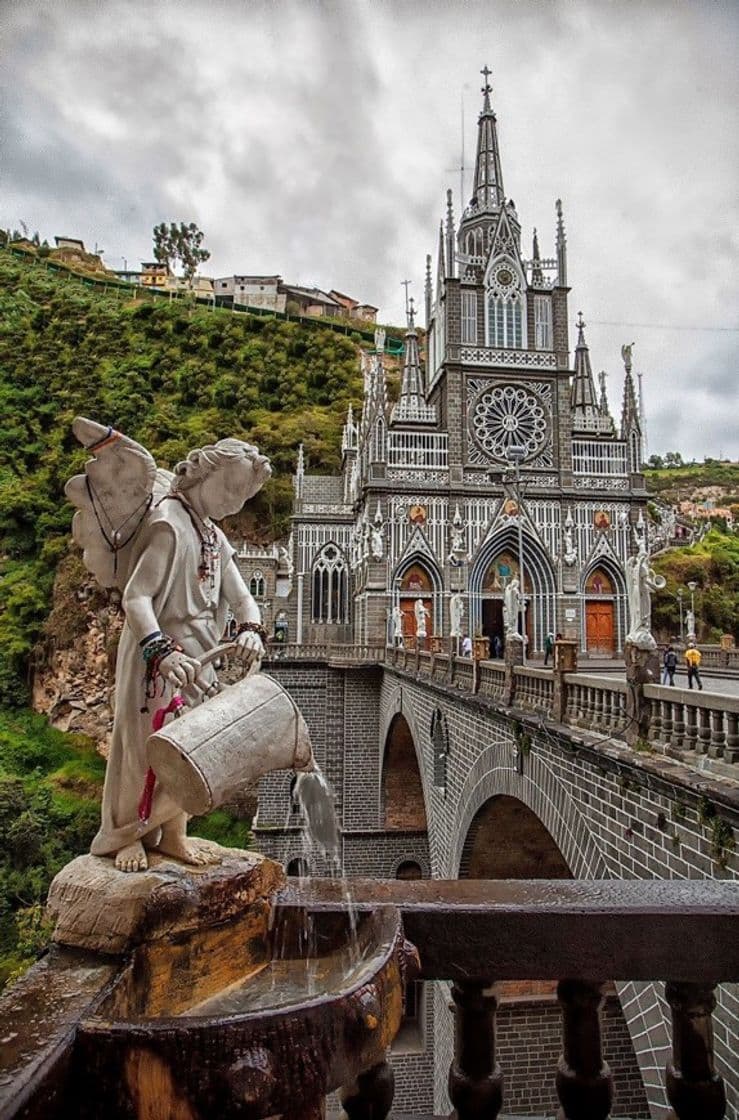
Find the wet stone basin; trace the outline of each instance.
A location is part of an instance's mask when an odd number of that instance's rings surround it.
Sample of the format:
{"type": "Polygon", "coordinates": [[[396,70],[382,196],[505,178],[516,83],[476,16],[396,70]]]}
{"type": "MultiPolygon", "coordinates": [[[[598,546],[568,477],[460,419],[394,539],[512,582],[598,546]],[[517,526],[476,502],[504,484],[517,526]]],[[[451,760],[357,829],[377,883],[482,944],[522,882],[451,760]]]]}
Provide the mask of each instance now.
{"type": "MultiPolygon", "coordinates": [[[[154,1014],[147,995],[148,967],[134,958],[94,1015],[78,1024],[70,1084],[84,1087],[75,1100],[67,1102],[81,1118],[165,1116],[186,1120],[236,1116],[254,1119],[279,1115],[288,1120],[318,1116],[325,1096],[383,1060],[385,1051],[397,1032],[402,1015],[404,975],[413,952],[404,939],[398,911],[390,906],[362,915],[354,932],[348,914],[284,912],[271,936],[273,959],[256,963],[250,971],[188,1006],[182,1006],[182,986],[173,985],[175,1007],[171,1013],[157,994],[154,1014]]],[[[204,951],[198,964],[207,970],[210,956],[204,951]]],[[[203,995],[203,983],[192,985],[192,991],[203,995]]]]}

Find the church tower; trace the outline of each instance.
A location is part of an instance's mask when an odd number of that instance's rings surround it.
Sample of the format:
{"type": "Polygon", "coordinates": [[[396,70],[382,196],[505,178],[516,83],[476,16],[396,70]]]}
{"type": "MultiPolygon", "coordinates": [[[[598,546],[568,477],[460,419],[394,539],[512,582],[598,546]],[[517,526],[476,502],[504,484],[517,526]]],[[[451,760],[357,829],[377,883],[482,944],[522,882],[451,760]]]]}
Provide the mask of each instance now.
{"type": "Polygon", "coordinates": [[[361,419],[346,418],[342,479],[336,481],[337,505],[326,500],[331,488],[325,477],[301,475],[302,504],[296,504],[294,535],[305,634],[312,641],[337,641],[347,632],[356,644],[382,644],[394,639],[390,620],[402,618],[404,643],[450,645],[450,600],[464,604],[464,627],[469,634],[504,640],[503,600],[507,582],[517,577],[524,593],[520,619],[526,660],[537,661],[549,632],[578,640],[581,656],[618,656],[627,630],[624,569],[646,501],[641,465],[642,447],[641,419],[631,369],[631,346],[622,348],[626,374],[621,422],[618,431],[609,410],[603,373],[596,391],[583,316],[579,313],[574,356],[569,351],[567,235],[561,198],[554,203],[552,252],[542,254],[538,227],[526,234],[513,199],[505,193],[498,124],[486,65],[479,118],[472,194],[456,221],[452,193],[448,190],[438,230],[435,271],[430,253],[425,259],[425,341],[417,328],[412,304],[408,318],[398,399],[390,406],[387,392],[382,331],[363,358],[365,377],[361,419]],[[340,612],[324,589],[328,547],[334,568],[351,572],[348,607],[340,612]],[[428,616],[428,633],[417,638],[416,618],[428,616]]]}

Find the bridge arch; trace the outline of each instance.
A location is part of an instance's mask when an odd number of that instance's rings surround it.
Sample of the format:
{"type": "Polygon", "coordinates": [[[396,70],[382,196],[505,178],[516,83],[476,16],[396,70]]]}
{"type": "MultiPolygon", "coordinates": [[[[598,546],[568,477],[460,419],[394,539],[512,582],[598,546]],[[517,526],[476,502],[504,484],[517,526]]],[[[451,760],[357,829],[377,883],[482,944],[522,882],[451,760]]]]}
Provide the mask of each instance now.
{"type": "Polygon", "coordinates": [[[531,810],[556,845],[572,875],[577,878],[607,878],[608,872],[604,859],[584,818],[566,785],[552,771],[547,761],[537,754],[535,737],[530,754],[526,756],[524,774],[519,774],[516,766],[515,745],[511,734],[484,748],[477,757],[467,774],[457,803],[454,832],[456,836],[447,856],[447,876],[453,878],[459,877],[465,840],[476,814],[491,798],[507,796],[515,799],[531,810]]]}
{"type": "Polygon", "coordinates": [[[492,879],[558,879],[571,878],[571,872],[551,835],[533,811],[517,798],[507,794],[499,794],[488,799],[478,810],[471,822],[463,844],[459,870],[459,878],[492,879]]]}
{"type": "Polygon", "coordinates": [[[428,831],[428,821],[421,773],[412,731],[406,716],[401,712],[396,712],[390,722],[384,742],[381,773],[381,822],[384,829],[396,831],[428,831]]]}
{"type": "MultiPolygon", "coordinates": [[[[545,635],[556,630],[556,579],[550,559],[543,546],[523,525],[524,578],[527,603],[530,609],[528,626],[529,630],[530,651],[543,651],[545,635]]],[[[518,527],[514,524],[509,524],[484,541],[473,562],[469,579],[470,605],[470,626],[476,631],[483,628],[483,605],[486,595],[485,579],[496,557],[505,552],[518,558],[518,527]]]]}

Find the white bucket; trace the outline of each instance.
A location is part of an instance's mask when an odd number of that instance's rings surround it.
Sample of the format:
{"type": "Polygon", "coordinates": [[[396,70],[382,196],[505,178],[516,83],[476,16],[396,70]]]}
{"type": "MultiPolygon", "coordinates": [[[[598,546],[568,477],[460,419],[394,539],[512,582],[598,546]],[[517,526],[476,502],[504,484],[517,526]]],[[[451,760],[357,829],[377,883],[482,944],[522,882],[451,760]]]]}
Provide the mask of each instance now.
{"type": "Polygon", "coordinates": [[[255,673],[217,693],[150,736],[147,743],[149,764],[173,800],[192,816],[201,815],[215,809],[247,783],[252,783],[268,772],[282,769],[313,770],[314,763],[309,734],[304,719],[290,695],[271,676],[255,673]]]}

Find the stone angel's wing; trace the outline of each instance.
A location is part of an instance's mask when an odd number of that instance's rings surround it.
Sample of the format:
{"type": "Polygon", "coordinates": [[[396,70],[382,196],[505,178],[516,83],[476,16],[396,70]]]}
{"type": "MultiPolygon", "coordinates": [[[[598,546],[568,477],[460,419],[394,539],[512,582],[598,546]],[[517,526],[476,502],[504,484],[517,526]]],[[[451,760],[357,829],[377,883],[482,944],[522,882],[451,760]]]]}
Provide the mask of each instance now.
{"type": "Polygon", "coordinates": [[[119,432],[82,417],[76,417],[72,426],[75,436],[93,456],[85,465],[85,473],[72,477],[65,486],[66,497],[76,508],[72,526],[73,539],[83,550],[83,562],[102,587],[123,589],[128,579],[134,547],[154,502],[169,488],[171,473],[158,469],[152,456],[144,447],[119,432]]]}

